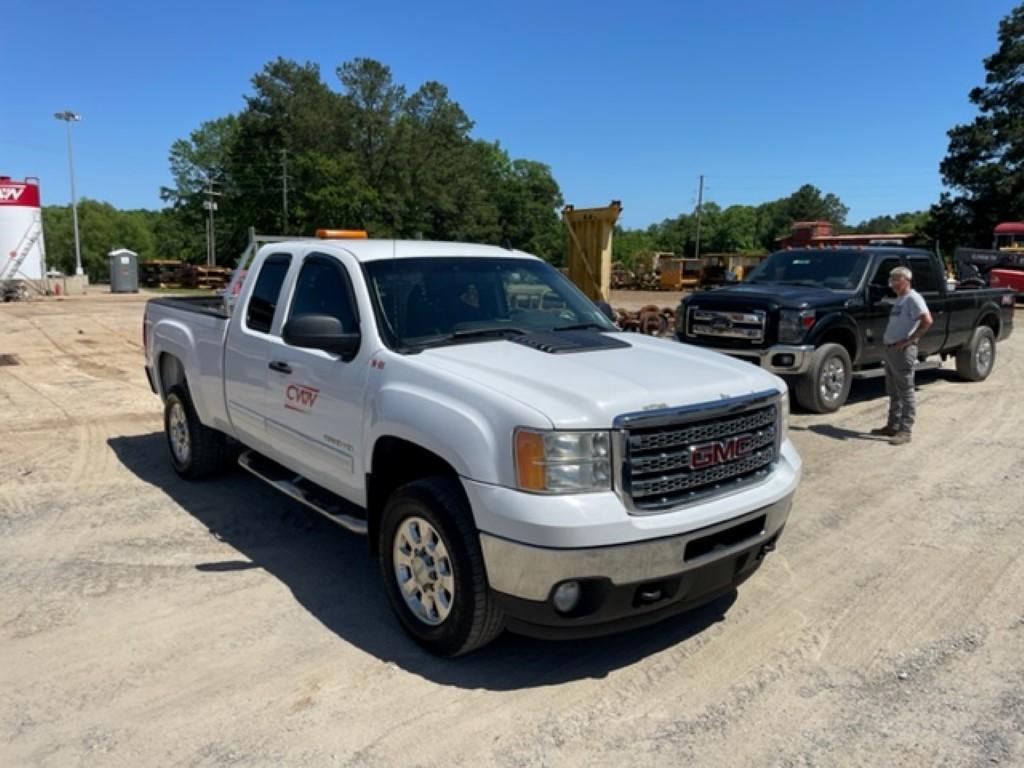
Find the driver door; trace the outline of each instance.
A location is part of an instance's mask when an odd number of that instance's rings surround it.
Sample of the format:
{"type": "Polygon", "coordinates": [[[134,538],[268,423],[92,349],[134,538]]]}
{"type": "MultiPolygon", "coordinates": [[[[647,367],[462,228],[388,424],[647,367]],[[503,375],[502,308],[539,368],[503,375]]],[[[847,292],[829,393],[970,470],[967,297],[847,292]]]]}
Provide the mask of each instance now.
{"type": "Polygon", "coordinates": [[[860,359],[861,365],[870,365],[884,361],[884,351],[883,338],[892,306],[895,300],[895,295],[891,290],[888,283],[890,271],[901,263],[898,257],[888,257],[880,262],[872,275],[869,283],[865,314],[861,329],[863,335],[862,353],[860,359]]]}

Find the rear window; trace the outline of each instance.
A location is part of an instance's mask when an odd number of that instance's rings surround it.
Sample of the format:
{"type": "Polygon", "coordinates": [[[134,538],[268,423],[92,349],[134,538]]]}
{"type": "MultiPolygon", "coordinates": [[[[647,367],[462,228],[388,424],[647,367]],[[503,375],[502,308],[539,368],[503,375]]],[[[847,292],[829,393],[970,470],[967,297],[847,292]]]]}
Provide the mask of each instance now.
{"type": "Polygon", "coordinates": [[[269,334],[282,286],[290,264],[291,256],[283,254],[277,254],[269,257],[264,261],[247,308],[246,325],[249,329],[269,334]]]}

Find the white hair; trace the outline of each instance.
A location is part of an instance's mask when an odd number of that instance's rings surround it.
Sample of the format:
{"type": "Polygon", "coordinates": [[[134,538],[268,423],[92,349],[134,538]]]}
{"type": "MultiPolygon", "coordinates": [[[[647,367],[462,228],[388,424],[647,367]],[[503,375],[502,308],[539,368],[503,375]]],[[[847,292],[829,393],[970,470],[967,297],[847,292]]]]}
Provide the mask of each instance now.
{"type": "Polygon", "coordinates": [[[890,271],[890,278],[902,277],[906,279],[910,282],[912,282],[913,276],[911,270],[904,266],[897,266],[890,271]]]}

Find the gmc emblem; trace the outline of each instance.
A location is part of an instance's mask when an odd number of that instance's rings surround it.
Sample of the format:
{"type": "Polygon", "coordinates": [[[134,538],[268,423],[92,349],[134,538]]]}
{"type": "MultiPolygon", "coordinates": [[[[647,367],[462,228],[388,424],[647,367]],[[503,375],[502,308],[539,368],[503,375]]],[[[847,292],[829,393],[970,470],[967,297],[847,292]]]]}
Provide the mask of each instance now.
{"type": "Polygon", "coordinates": [[[689,450],[689,467],[694,470],[704,469],[725,462],[734,460],[750,454],[753,450],[754,435],[748,433],[716,441],[712,441],[691,446],[689,450]]]}

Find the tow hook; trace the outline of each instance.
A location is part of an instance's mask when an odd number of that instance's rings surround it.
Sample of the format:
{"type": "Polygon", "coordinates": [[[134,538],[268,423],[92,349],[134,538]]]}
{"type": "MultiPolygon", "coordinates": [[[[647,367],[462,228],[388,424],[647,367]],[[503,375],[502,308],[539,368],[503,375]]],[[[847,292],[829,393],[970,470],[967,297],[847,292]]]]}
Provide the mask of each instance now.
{"type": "Polygon", "coordinates": [[[767,542],[761,547],[757,556],[757,559],[760,560],[764,559],[767,555],[775,550],[776,546],[776,541],[774,537],[773,539],[767,542]]]}

